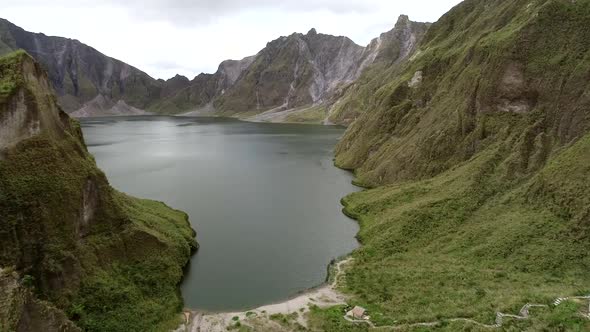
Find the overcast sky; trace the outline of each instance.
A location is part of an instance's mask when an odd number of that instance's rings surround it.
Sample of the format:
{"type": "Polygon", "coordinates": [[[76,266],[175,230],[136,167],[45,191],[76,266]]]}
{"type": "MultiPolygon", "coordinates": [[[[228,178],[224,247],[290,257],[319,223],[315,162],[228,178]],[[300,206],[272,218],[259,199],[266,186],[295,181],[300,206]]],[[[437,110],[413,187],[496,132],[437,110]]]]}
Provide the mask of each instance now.
{"type": "Polygon", "coordinates": [[[0,16],[29,31],[77,39],[112,57],[117,58],[139,68],[156,78],[169,78],[178,73],[191,78],[202,72],[214,72],[220,62],[226,59],[238,59],[255,54],[270,41],[282,36],[297,32],[305,33],[314,27],[321,33],[347,36],[364,47],[373,38],[392,28],[400,14],[408,14],[413,21],[434,22],[461,0],[236,0],[2,0],[0,16]]]}

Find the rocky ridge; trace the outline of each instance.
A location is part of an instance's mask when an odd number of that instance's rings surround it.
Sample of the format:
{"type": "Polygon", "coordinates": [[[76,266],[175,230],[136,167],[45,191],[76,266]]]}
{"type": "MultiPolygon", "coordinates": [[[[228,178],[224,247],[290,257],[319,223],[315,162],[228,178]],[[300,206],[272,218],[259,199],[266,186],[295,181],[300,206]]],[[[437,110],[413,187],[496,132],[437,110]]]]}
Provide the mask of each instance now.
{"type": "Polygon", "coordinates": [[[331,109],[346,89],[361,76],[364,71],[376,63],[397,62],[409,57],[428,24],[411,22],[407,16],[402,16],[392,31],[383,34],[365,47],[359,46],[348,38],[321,34],[314,29],[305,34],[297,33],[274,40],[256,55],[239,60],[229,60],[222,62],[215,74],[200,74],[192,80],[179,75],[168,80],[156,80],[138,69],[105,55],[78,41],[28,32],[0,18],[0,55],[18,49],[24,49],[47,69],[50,81],[58,96],[58,100],[66,112],[76,116],[133,115],[153,113],[165,114],[212,115],[234,116],[257,121],[299,122],[333,122],[348,124],[351,117],[331,109]]]}

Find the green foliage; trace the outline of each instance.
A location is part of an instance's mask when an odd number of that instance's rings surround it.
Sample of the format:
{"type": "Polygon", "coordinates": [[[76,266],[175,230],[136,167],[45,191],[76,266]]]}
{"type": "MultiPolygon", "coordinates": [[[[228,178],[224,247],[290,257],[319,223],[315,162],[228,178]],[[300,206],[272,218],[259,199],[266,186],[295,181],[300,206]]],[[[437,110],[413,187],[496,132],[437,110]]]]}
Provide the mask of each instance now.
{"type": "MultiPolygon", "coordinates": [[[[337,149],[337,165],[356,170],[357,181],[374,189],[352,195],[344,199],[347,214],[358,219],[361,226],[359,238],[364,245],[353,254],[355,262],[347,274],[342,288],[353,296],[353,302],[369,309],[372,321],[379,325],[433,321],[456,317],[469,317],[488,324],[493,322],[497,311],[516,314],[525,303],[549,303],[556,297],[573,295],[590,286],[585,275],[590,263],[588,252],[590,224],[590,124],[588,78],[590,71],[590,4],[586,1],[540,0],[494,1],[466,0],[431,27],[413,58],[396,69],[387,70],[359,83],[371,89],[354,87],[346,97],[361,107],[362,115],[349,129],[337,149]],[[422,71],[423,81],[411,89],[407,84],[417,71],[422,71]]],[[[584,330],[571,311],[522,323],[531,330],[584,330]]],[[[440,330],[479,330],[473,325],[448,321],[440,330]]]]}
{"type": "Polygon", "coordinates": [[[0,59],[0,104],[5,102],[23,82],[22,75],[20,75],[21,70],[20,65],[23,57],[27,54],[23,51],[17,51],[1,58],[0,59]]]}
{"type": "MultiPolygon", "coordinates": [[[[176,327],[182,303],[177,287],[183,275],[182,269],[197,246],[186,214],[169,208],[163,203],[129,197],[112,189],[86,149],[78,123],[60,110],[46,85],[44,74],[28,55],[20,51],[14,56],[0,60],[0,70],[14,69],[11,73],[22,83],[25,93],[25,108],[11,111],[22,112],[19,116],[38,120],[41,132],[1,152],[0,168],[0,266],[16,266],[19,273],[26,275],[24,282],[34,283],[39,296],[66,312],[81,327],[89,331],[165,331],[176,327]]],[[[0,107],[4,110],[9,106],[1,100],[0,107]]]]}
{"type": "Polygon", "coordinates": [[[25,287],[29,288],[33,288],[35,283],[35,279],[33,276],[29,275],[24,275],[21,281],[21,284],[25,287]]]}
{"type": "MultiPolygon", "coordinates": [[[[589,102],[588,97],[587,73],[590,68],[590,32],[586,23],[590,14],[587,1],[538,0],[495,1],[468,0],[459,5],[430,28],[414,56],[408,62],[380,71],[372,71],[344,96],[343,101],[351,101],[362,115],[351,127],[337,148],[337,164],[343,168],[356,169],[360,182],[370,186],[427,178],[441,173],[485,150],[490,143],[504,140],[507,134],[520,131],[538,121],[538,125],[532,129],[529,146],[537,139],[536,156],[543,157],[556,145],[565,144],[581,136],[590,126],[585,110],[589,102]],[[408,90],[408,83],[418,70],[423,74],[423,82],[408,90]],[[496,121],[511,117],[510,121],[496,121]],[[518,113],[512,110],[522,107],[518,113]]],[[[526,145],[522,152],[525,158],[529,157],[526,145]]],[[[528,166],[529,161],[522,160],[521,165],[528,166]]],[[[517,171],[530,172],[533,167],[517,171]]],[[[545,160],[536,160],[537,167],[545,160]]]]}
{"type": "Polygon", "coordinates": [[[322,309],[316,306],[312,306],[310,309],[309,323],[312,330],[314,331],[337,332],[360,332],[369,331],[367,324],[354,324],[349,322],[344,319],[345,310],[345,306],[336,306],[324,309],[322,309]]]}
{"type": "Polygon", "coordinates": [[[293,112],[286,117],[284,122],[297,123],[303,123],[322,124],[327,115],[325,106],[312,106],[314,107],[306,108],[293,112]]]}

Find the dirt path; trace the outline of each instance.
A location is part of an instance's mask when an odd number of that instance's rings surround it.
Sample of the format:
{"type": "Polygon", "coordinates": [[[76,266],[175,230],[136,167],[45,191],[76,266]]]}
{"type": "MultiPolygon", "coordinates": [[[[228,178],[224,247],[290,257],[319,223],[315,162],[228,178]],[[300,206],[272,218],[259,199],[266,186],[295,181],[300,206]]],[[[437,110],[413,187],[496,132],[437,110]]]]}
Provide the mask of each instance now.
{"type": "MultiPolygon", "coordinates": [[[[397,330],[412,327],[434,327],[440,325],[444,322],[456,322],[458,321],[470,323],[481,327],[493,329],[502,327],[504,323],[504,319],[507,318],[519,320],[526,320],[530,318],[530,309],[536,307],[548,307],[548,305],[542,304],[530,304],[530,303],[523,306],[517,315],[498,312],[496,314],[496,318],[494,324],[485,324],[469,318],[451,318],[443,320],[428,322],[423,322],[408,324],[404,324],[385,326],[376,326],[368,320],[353,320],[345,316],[345,319],[350,322],[360,324],[367,324],[373,328],[377,327],[379,328],[397,330]]],[[[590,295],[586,296],[564,297],[555,299],[553,304],[556,306],[566,301],[573,300],[589,300],[588,310],[588,314],[586,314],[586,318],[590,319],[590,295]]]]}

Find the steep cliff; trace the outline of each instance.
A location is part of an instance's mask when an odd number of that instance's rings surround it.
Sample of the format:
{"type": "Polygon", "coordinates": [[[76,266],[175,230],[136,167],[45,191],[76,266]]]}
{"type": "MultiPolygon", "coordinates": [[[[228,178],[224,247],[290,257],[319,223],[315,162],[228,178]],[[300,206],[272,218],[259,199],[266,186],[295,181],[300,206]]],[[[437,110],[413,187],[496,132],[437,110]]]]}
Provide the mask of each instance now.
{"type": "Polygon", "coordinates": [[[87,113],[100,114],[103,109],[94,109],[96,98],[101,98],[115,106],[121,101],[133,108],[144,110],[160,99],[186,86],[176,78],[166,81],[156,80],[140,70],[116,59],[111,58],[88,46],[76,40],[28,32],[3,19],[0,19],[0,55],[20,49],[24,50],[32,56],[47,70],[49,79],[58,96],[58,101],[66,112],[73,112],[85,107],[87,113]]]}
{"type": "MultiPolygon", "coordinates": [[[[364,110],[348,130],[337,148],[337,165],[355,170],[358,182],[375,189],[352,195],[344,200],[347,213],[360,221],[362,248],[354,253],[355,263],[347,273],[345,285],[358,304],[371,308],[371,316],[378,325],[412,322],[428,322],[448,318],[467,317],[489,324],[494,322],[495,312],[516,313],[526,303],[550,304],[555,297],[589,294],[590,284],[586,275],[590,264],[590,167],[590,2],[563,0],[466,0],[431,26],[413,56],[401,64],[395,75],[390,72],[375,73],[373,80],[358,83],[370,85],[370,89],[351,97],[364,110]]],[[[506,320],[505,330],[585,330],[589,328],[587,320],[578,318],[576,309],[567,316],[559,316],[559,309],[549,305],[546,310],[553,317],[545,322],[506,320]]],[[[448,323],[439,329],[451,331],[478,327],[465,322],[448,323]]]]}
{"type": "Polygon", "coordinates": [[[373,40],[367,47],[371,55],[368,59],[368,63],[361,76],[352,84],[343,88],[328,104],[328,122],[350,125],[360,114],[371,110],[371,106],[365,102],[374,92],[379,87],[400,73],[405,60],[412,56],[427,30],[430,24],[410,21],[408,16],[402,15],[393,29],[373,40]]]}
{"type": "Polygon", "coordinates": [[[0,330],[32,331],[41,326],[48,331],[77,330],[73,323],[84,330],[99,331],[122,331],[164,329],[174,324],[182,303],[176,287],[183,276],[182,269],[196,245],[186,214],[171,209],[161,203],[132,198],[114,190],[88,153],[78,124],[62,111],[52,92],[50,80],[40,65],[24,52],[20,51],[0,59],[0,216],[0,287],[5,296],[0,298],[0,330]]]}
{"type": "Polygon", "coordinates": [[[243,74],[239,81],[216,102],[216,108],[223,112],[230,113],[245,112],[249,111],[260,112],[278,108],[283,110],[316,103],[320,101],[339,84],[352,81],[360,74],[362,60],[367,56],[363,47],[357,45],[348,38],[319,34],[313,28],[307,35],[295,34],[272,41],[256,57],[253,63],[243,74]]]}

